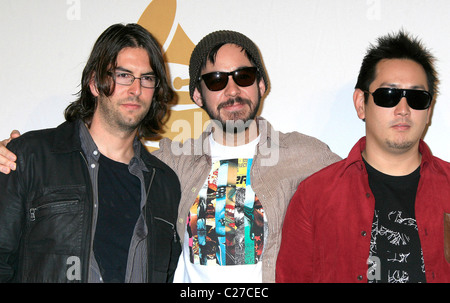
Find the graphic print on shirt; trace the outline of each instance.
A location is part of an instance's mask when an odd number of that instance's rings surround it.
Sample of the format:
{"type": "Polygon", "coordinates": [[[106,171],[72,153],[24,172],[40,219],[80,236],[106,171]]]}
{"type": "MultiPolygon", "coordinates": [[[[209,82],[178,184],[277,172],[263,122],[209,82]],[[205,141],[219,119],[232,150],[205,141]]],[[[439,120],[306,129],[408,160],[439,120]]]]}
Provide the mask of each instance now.
{"type": "MultiPolygon", "coordinates": [[[[414,241],[413,237],[417,236],[417,224],[415,218],[404,217],[403,211],[392,211],[383,216],[379,210],[375,210],[370,246],[370,256],[376,256],[376,258],[369,257],[369,276],[376,277],[376,270],[381,271],[382,281],[393,283],[422,282],[425,271],[422,251],[419,247],[419,252],[415,252],[410,243],[414,241]],[[413,273],[408,270],[420,267],[421,273],[413,273]]],[[[369,282],[380,282],[375,279],[371,280],[369,278],[369,282]]]]}
{"type": "Polygon", "coordinates": [[[191,263],[210,266],[215,266],[257,264],[261,258],[264,244],[264,212],[261,204],[251,187],[250,174],[252,159],[233,159],[214,162],[207,181],[200,191],[189,213],[187,223],[187,230],[189,238],[190,259],[191,263]]]}

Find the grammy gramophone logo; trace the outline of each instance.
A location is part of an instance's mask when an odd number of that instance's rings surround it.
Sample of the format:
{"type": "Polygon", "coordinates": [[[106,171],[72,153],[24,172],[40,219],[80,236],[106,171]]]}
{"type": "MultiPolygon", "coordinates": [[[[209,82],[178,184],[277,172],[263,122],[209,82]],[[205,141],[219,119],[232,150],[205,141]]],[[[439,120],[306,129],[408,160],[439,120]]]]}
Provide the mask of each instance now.
{"type": "MultiPolygon", "coordinates": [[[[190,56],[195,46],[176,19],[177,0],[153,0],[144,11],[139,20],[138,23],[150,31],[153,35],[163,46],[163,54],[168,66],[172,87],[175,91],[177,95],[177,102],[171,108],[170,116],[166,124],[163,136],[178,141],[184,141],[189,138],[195,138],[199,137],[209,119],[206,113],[195,104],[189,97],[189,72],[188,68],[190,56]]],[[[154,141],[147,141],[146,145],[150,151],[158,147],[158,142],[154,141]]]]}

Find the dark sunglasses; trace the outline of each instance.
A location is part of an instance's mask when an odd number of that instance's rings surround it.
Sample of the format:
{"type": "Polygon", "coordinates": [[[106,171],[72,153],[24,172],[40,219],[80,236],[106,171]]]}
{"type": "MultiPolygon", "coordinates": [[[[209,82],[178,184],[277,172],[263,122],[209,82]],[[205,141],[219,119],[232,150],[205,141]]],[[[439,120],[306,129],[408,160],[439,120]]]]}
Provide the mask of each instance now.
{"type": "Polygon", "coordinates": [[[228,82],[229,76],[232,76],[234,82],[238,85],[242,87],[247,87],[251,85],[255,82],[257,71],[257,67],[246,67],[230,72],[213,72],[205,74],[200,76],[199,81],[203,80],[207,88],[211,91],[219,91],[223,89],[227,86],[228,82]]]}
{"type": "Polygon", "coordinates": [[[418,110],[425,110],[431,105],[432,97],[430,93],[426,91],[422,90],[409,89],[387,88],[379,88],[372,93],[367,91],[364,92],[371,94],[373,96],[374,102],[377,106],[389,108],[394,107],[398,104],[403,97],[405,97],[409,106],[413,109],[418,110]]]}

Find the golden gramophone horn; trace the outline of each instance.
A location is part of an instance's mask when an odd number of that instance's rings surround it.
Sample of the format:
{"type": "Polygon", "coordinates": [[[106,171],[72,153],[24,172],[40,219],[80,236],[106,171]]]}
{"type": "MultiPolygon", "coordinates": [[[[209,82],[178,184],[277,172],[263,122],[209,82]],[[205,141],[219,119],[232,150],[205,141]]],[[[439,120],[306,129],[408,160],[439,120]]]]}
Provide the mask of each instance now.
{"type": "MultiPolygon", "coordinates": [[[[176,93],[176,99],[171,108],[163,136],[178,141],[184,141],[190,138],[196,138],[200,135],[209,119],[208,115],[193,102],[189,96],[189,72],[188,68],[190,56],[195,46],[176,19],[176,0],[155,0],[150,3],[141,16],[138,23],[150,31],[162,46],[164,57],[167,63],[172,86],[176,93]]],[[[154,150],[158,145],[157,141],[151,141],[147,140],[146,145],[150,150],[154,150]]]]}

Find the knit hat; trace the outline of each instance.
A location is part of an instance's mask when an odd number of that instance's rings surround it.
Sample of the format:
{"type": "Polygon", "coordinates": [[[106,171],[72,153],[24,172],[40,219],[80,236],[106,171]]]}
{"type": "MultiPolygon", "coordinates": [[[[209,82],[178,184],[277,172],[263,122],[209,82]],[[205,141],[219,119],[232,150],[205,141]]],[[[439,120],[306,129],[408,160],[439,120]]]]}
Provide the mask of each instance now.
{"type": "Polygon", "coordinates": [[[255,63],[259,73],[263,78],[267,91],[269,83],[266,72],[263,65],[257,46],[246,36],[238,32],[228,30],[214,31],[201,39],[192,52],[189,65],[189,73],[190,79],[189,90],[191,99],[193,99],[193,93],[198,84],[202,66],[206,62],[208,54],[216,46],[220,44],[226,44],[230,43],[238,45],[245,49],[248,54],[253,60],[255,63]]]}

